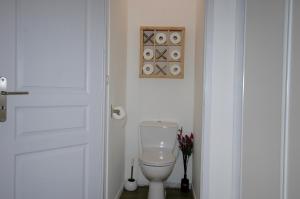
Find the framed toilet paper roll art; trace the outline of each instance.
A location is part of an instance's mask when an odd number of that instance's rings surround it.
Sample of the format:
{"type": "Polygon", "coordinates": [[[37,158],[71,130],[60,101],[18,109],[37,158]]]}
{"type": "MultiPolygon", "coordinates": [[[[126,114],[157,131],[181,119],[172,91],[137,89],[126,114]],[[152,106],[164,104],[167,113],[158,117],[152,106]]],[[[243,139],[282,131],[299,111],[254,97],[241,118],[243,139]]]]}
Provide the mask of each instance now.
{"type": "Polygon", "coordinates": [[[184,49],[185,27],[167,27],[145,26],[140,27],[140,55],[139,78],[159,78],[180,79],[184,79],[184,49]]]}

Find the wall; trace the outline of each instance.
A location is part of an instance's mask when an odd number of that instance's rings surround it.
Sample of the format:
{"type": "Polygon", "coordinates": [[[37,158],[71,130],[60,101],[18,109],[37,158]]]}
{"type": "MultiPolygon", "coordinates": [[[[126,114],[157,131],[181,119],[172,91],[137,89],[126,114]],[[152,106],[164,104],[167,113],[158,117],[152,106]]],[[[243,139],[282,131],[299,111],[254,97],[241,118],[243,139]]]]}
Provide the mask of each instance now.
{"type": "Polygon", "coordinates": [[[300,50],[300,41],[299,37],[300,33],[300,1],[293,1],[290,11],[294,11],[291,14],[292,20],[290,21],[292,29],[291,33],[290,48],[290,62],[287,68],[288,75],[287,82],[287,113],[286,122],[287,126],[286,131],[286,154],[286,165],[285,163],[286,171],[286,182],[285,186],[286,190],[285,199],[298,199],[300,194],[299,186],[300,182],[300,155],[299,153],[300,149],[299,145],[300,141],[300,136],[299,132],[300,126],[299,120],[300,116],[300,104],[299,106],[300,98],[300,60],[299,56],[300,50]]]}
{"type": "MultiPolygon", "coordinates": [[[[109,53],[108,57],[109,63],[109,89],[108,110],[111,104],[116,106],[119,105],[126,106],[126,62],[127,56],[126,52],[127,44],[127,0],[110,0],[109,27],[109,53]]],[[[124,175],[124,161],[125,152],[124,154],[125,142],[125,120],[112,120],[109,114],[108,122],[107,147],[107,168],[106,177],[107,181],[106,194],[106,199],[111,199],[118,198],[118,196],[123,189],[124,175]]]]}
{"type": "MultiPolygon", "coordinates": [[[[195,34],[195,10],[196,0],[188,0],[184,1],[178,0],[167,0],[169,1],[154,0],[150,1],[146,0],[128,0],[128,32],[127,39],[128,43],[127,50],[127,101],[128,119],[126,127],[126,148],[125,171],[125,178],[129,178],[130,173],[129,163],[131,158],[137,159],[138,155],[138,126],[141,121],[146,120],[165,120],[176,121],[187,131],[193,131],[193,110],[194,88],[194,64],[195,34]],[[170,26],[186,26],[185,65],[185,78],[181,80],[157,79],[142,79],[138,78],[139,60],[139,28],[144,25],[170,26]]],[[[180,155],[172,174],[168,180],[168,184],[178,185],[183,175],[183,165],[181,156],[180,155]]],[[[138,169],[138,163],[136,160],[135,173],[135,177],[141,185],[147,183],[138,169]]],[[[189,177],[191,180],[192,163],[192,158],[189,164],[189,177]]]]}
{"type": "Polygon", "coordinates": [[[300,5],[299,1],[287,0],[278,0],[270,2],[269,0],[248,1],[247,6],[246,56],[245,63],[245,97],[244,120],[242,190],[242,199],[298,199],[300,194],[299,186],[300,180],[299,170],[300,166],[299,145],[300,140],[299,131],[300,127],[299,123],[300,111],[299,101],[300,97],[299,65],[300,39],[299,41],[300,28],[299,17],[300,5]]]}
{"type": "Polygon", "coordinates": [[[242,154],[242,199],[279,199],[281,188],[281,138],[282,112],[283,78],[284,20],[285,5],[283,0],[254,0],[252,1],[247,1],[246,34],[245,41],[246,50],[245,55],[245,77],[244,100],[244,120],[242,154]]]}
{"type": "Polygon", "coordinates": [[[198,0],[195,8],[197,13],[196,18],[196,35],[195,58],[195,72],[194,79],[195,77],[194,100],[194,123],[193,130],[195,137],[194,151],[193,160],[193,187],[194,197],[198,199],[200,198],[201,171],[201,155],[202,149],[201,151],[202,141],[202,119],[203,85],[203,65],[204,59],[203,55],[204,45],[204,21],[205,9],[204,0],[198,0]]]}

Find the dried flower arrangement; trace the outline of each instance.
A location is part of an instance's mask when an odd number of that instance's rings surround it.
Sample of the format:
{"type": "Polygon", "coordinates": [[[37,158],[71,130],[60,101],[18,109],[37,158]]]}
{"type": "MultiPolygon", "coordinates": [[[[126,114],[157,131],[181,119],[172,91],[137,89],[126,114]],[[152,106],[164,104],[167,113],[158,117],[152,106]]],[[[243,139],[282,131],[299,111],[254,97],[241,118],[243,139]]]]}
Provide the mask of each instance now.
{"type": "Polygon", "coordinates": [[[183,128],[181,127],[178,131],[177,138],[179,145],[179,147],[182,153],[183,158],[184,170],[184,177],[181,181],[181,191],[186,192],[190,191],[189,190],[189,181],[187,178],[187,169],[188,161],[193,152],[194,138],[194,137],[193,133],[189,133],[191,134],[189,135],[183,133],[183,128]]]}

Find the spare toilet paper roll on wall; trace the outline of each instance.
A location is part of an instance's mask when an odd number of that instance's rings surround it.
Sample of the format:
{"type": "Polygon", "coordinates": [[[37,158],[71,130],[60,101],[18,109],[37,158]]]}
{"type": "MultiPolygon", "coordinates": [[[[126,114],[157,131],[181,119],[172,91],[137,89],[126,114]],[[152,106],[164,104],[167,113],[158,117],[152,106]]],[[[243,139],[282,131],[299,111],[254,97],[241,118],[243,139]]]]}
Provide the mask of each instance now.
{"type": "Polygon", "coordinates": [[[170,41],[174,44],[179,44],[181,41],[181,36],[179,32],[173,32],[170,36],[170,41]]]}
{"type": "Polygon", "coordinates": [[[171,66],[170,69],[170,73],[174,76],[179,75],[181,71],[181,69],[179,65],[175,64],[171,66]]]}
{"type": "Polygon", "coordinates": [[[165,33],[157,33],[155,39],[157,44],[164,44],[167,40],[167,38],[165,33]]]}
{"type": "Polygon", "coordinates": [[[173,60],[179,60],[181,58],[181,54],[179,50],[175,50],[171,51],[170,55],[173,60]]]}
{"type": "Polygon", "coordinates": [[[143,56],[145,60],[150,60],[154,57],[154,53],[152,49],[148,48],[147,47],[144,51],[143,56]]]}
{"type": "Polygon", "coordinates": [[[115,106],[117,107],[111,107],[112,110],[111,111],[112,114],[111,115],[113,119],[120,120],[125,118],[126,114],[126,113],[123,107],[119,106],[115,106]]]}
{"type": "Polygon", "coordinates": [[[143,67],[143,72],[145,75],[149,75],[153,73],[154,72],[154,68],[152,64],[145,64],[143,67]]]}

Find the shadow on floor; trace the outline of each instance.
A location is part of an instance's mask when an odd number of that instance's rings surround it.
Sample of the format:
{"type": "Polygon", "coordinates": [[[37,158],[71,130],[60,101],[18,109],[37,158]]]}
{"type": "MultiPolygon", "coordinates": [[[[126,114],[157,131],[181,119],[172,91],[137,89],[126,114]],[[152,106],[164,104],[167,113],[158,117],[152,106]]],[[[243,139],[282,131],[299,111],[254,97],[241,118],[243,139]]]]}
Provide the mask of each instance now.
{"type": "MultiPolygon", "coordinates": [[[[148,189],[148,187],[140,187],[135,191],[131,192],[127,191],[124,190],[120,198],[121,199],[147,199],[148,189]]],[[[173,189],[175,188],[169,189],[170,188],[166,189],[167,192],[166,199],[193,199],[193,196],[191,191],[187,193],[183,193],[178,189],[173,189]]]]}

